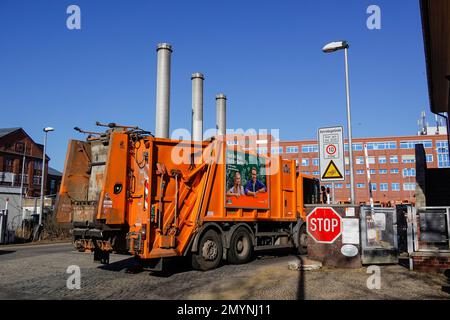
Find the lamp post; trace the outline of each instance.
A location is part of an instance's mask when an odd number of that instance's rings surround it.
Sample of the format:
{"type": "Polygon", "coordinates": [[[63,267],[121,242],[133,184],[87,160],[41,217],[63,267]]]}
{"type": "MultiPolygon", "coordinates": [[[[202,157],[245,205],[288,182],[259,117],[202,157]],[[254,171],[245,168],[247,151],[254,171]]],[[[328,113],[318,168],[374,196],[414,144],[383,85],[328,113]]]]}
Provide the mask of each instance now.
{"type": "Polygon", "coordinates": [[[44,205],[44,191],[45,171],[46,150],[47,137],[47,133],[55,130],[51,127],[47,127],[42,130],[45,132],[44,145],[43,153],[42,170],[41,182],[40,201],[40,207],[39,224],[39,228],[43,227],[42,226],[42,220],[44,205]]]}
{"type": "Polygon", "coordinates": [[[344,49],[345,55],[345,69],[346,87],[347,109],[347,124],[348,134],[349,154],[350,176],[351,198],[351,204],[355,203],[354,173],[353,168],[353,160],[352,137],[351,121],[350,104],[349,82],[348,61],[348,51],[349,45],[347,41],[338,41],[329,43],[323,47],[322,51],[325,53],[331,53],[340,50],[344,49]]]}

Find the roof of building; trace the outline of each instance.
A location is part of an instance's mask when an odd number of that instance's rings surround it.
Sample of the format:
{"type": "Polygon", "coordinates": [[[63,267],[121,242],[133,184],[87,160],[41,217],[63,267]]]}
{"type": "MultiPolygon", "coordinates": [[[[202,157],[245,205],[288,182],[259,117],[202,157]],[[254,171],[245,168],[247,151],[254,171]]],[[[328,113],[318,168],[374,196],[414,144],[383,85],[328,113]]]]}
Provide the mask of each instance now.
{"type": "MultiPolygon", "coordinates": [[[[32,139],[32,138],[23,128],[19,127],[15,127],[11,128],[0,128],[0,138],[2,138],[12,133],[20,130],[25,135],[35,144],[42,150],[43,150],[43,144],[37,143],[32,139]]],[[[50,159],[48,155],[46,155],[49,162],[50,159]]]]}
{"type": "Polygon", "coordinates": [[[62,172],[59,171],[51,167],[48,167],[48,174],[54,176],[62,176],[62,172]]]}
{"type": "Polygon", "coordinates": [[[0,128],[0,137],[6,136],[7,135],[20,129],[22,128],[19,127],[15,127],[11,128],[0,128]]]}
{"type": "Polygon", "coordinates": [[[448,112],[449,104],[449,82],[446,77],[450,74],[450,5],[448,0],[420,0],[425,53],[429,91],[430,107],[431,111],[435,113],[440,112],[448,112]]]}

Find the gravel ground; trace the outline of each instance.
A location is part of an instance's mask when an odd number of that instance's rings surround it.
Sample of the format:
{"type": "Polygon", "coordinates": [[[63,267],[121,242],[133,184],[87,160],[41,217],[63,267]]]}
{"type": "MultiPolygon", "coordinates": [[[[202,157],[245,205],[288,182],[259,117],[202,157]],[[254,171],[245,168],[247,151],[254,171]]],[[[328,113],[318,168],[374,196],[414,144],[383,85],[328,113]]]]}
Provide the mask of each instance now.
{"type": "Polygon", "coordinates": [[[282,299],[438,299],[449,299],[450,295],[442,289],[450,285],[449,279],[441,274],[429,274],[410,271],[398,265],[381,266],[381,290],[369,290],[366,284],[368,276],[366,268],[356,269],[340,269],[324,268],[313,271],[295,271],[287,269],[289,261],[299,261],[297,256],[262,256],[245,265],[224,265],[217,269],[206,272],[194,271],[190,269],[181,261],[173,262],[167,274],[158,274],[138,269],[132,258],[126,256],[112,255],[110,265],[104,266],[94,263],[92,254],[75,252],[70,244],[56,244],[50,245],[13,247],[0,247],[0,299],[168,299],[282,299]],[[70,276],[66,272],[68,265],[78,265],[81,271],[81,290],[68,290],[65,283],[70,276]]]}

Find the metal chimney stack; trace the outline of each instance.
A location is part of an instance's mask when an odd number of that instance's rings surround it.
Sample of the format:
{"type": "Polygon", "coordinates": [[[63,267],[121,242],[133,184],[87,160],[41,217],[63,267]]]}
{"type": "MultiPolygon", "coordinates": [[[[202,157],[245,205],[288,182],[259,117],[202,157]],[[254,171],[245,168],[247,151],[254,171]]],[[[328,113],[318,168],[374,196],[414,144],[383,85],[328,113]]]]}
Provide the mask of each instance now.
{"type": "Polygon", "coordinates": [[[172,48],[170,44],[164,43],[160,43],[157,47],[157,81],[156,104],[156,122],[155,129],[156,137],[163,138],[169,138],[170,114],[170,80],[171,58],[172,48]]]}
{"type": "Polygon", "coordinates": [[[204,75],[200,73],[195,73],[191,75],[192,85],[192,141],[203,141],[203,87],[204,75]]]}
{"type": "Polygon", "coordinates": [[[225,136],[226,134],[226,103],[227,97],[223,94],[220,94],[216,95],[216,123],[217,135],[220,136],[225,136]]]}

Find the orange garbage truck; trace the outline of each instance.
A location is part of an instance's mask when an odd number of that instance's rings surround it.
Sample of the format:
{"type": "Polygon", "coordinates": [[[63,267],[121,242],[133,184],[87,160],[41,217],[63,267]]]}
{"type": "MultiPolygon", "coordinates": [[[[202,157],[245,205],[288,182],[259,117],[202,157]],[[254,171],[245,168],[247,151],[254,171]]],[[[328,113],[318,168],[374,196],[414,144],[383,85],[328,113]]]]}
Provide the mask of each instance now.
{"type": "Polygon", "coordinates": [[[161,270],[164,260],[179,257],[189,257],[194,269],[207,270],[217,267],[223,259],[235,265],[248,262],[256,251],[291,248],[305,254],[307,243],[304,204],[319,203],[319,180],[297,172],[295,160],[283,160],[280,156],[262,155],[235,145],[227,145],[225,135],[198,142],[158,138],[138,128],[109,124],[105,132],[90,135],[85,141],[77,140],[69,141],[62,181],[57,201],[56,212],[58,222],[70,224],[75,246],[80,250],[91,249],[94,253],[94,260],[108,264],[110,252],[128,253],[136,257],[139,262],[152,270],[161,270]]]}

